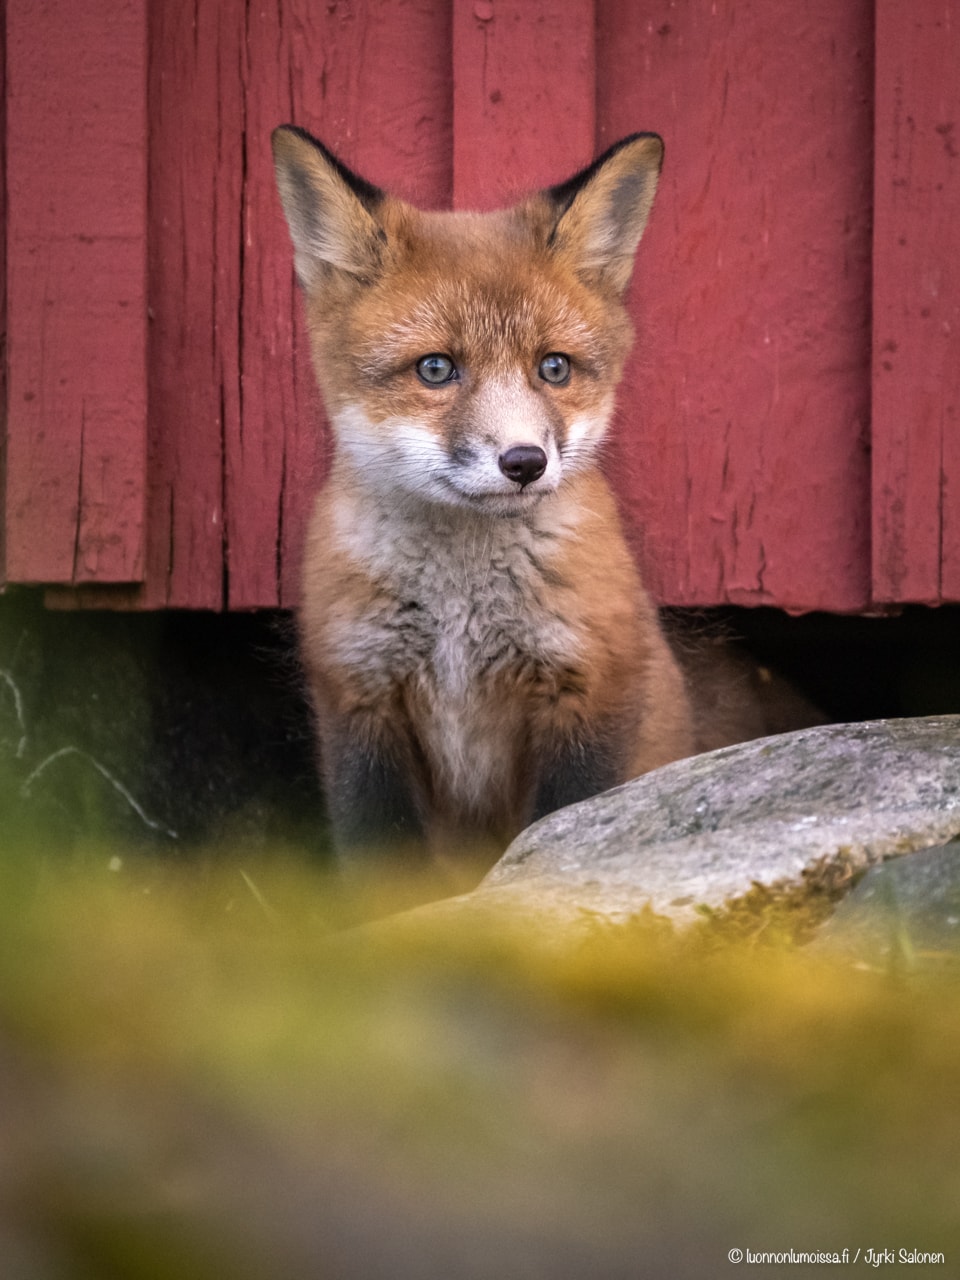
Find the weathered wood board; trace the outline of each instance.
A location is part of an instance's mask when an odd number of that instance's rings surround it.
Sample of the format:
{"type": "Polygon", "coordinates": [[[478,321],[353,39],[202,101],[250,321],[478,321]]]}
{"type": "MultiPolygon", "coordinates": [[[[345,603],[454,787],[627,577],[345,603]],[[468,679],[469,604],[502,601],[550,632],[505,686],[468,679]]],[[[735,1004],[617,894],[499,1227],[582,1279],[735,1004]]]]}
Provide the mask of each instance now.
{"type": "Polygon", "coordinates": [[[874,233],[873,454],[873,594],[876,601],[935,603],[960,600],[960,13],[950,0],[917,0],[906,10],[892,0],[877,0],[876,156],[874,233]]]}
{"type": "Polygon", "coordinates": [[[102,0],[7,0],[6,7],[6,222],[8,382],[5,472],[6,573],[10,581],[72,584],[138,581],[144,570],[147,372],[146,0],[109,4],[102,0]]]}
{"type": "Polygon", "coordinates": [[[594,0],[556,0],[531,6],[521,0],[474,0],[453,5],[453,198],[457,208],[488,209],[503,205],[533,189],[566,179],[593,158],[596,138],[595,104],[597,67],[593,39],[595,27],[594,0]]]}
{"type": "Polygon", "coordinates": [[[799,6],[599,0],[597,42],[599,143],[606,144],[640,126],[655,129],[667,139],[664,175],[645,241],[641,244],[632,298],[639,339],[624,387],[616,461],[623,498],[644,536],[641,551],[647,577],[660,599],[679,605],[774,604],[793,610],[857,611],[869,604],[869,360],[872,31],[871,0],[815,0],[799,6]]]}
{"type": "Polygon", "coordinates": [[[638,332],[606,457],[650,586],[664,604],[702,606],[728,603],[853,612],[907,602],[960,601],[960,276],[957,240],[960,25],[949,0],[917,0],[908,14],[891,0],[813,0],[802,6],[697,0],[447,0],[351,0],[156,4],[7,0],[7,307],[6,578],[52,585],[51,603],[143,608],[256,608],[297,604],[300,552],[313,494],[325,475],[329,439],[314,382],[270,156],[269,132],[288,120],[308,128],[369,179],[428,207],[490,207],[567,176],[624,134],[653,129],[666,139],[666,168],[628,299],[638,332]]]}

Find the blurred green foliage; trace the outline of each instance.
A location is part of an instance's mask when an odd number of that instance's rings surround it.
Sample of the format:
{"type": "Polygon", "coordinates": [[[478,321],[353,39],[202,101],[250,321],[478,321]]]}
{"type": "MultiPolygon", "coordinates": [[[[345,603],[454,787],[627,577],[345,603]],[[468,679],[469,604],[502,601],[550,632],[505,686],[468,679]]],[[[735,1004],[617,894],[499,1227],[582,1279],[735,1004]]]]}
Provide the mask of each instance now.
{"type": "MultiPolygon", "coordinates": [[[[353,1277],[687,1277],[721,1274],[729,1249],[918,1248],[960,1258],[960,1110],[960,1006],[956,971],[945,965],[905,977],[809,958],[782,933],[726,933],[710,925],[680,936],[652,917],[614,928],[587,917],[574,929],[509,913],[496,917],[428,910],[360,928],[342,929],[368,909],[315,870],[285,857],[174,867],[106,850],[80,864],[8,856],[0,873],[0,1257],[16,1280],[353,1277]]],[[[375,910],[389,909],[391,885],[380,885],[375,910]]]]}

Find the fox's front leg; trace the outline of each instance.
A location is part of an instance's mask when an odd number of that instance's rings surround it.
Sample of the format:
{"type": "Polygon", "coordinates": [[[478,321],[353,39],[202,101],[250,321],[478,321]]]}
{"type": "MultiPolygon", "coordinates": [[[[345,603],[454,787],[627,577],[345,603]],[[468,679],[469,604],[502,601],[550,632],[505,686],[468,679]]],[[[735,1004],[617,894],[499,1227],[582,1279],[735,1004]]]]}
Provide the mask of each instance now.
{"type": "Polygon", "coordinates": [[[346,864],[376,859],[404,865],[419,865],[428,856],[412,748],[402,735],[392,733],[370,716],[321,717],[322,774],[336,853],[346,864]]]}
{"type": "Polygon", "coordinates": [[[624,781],[629,776],[628,757],[622,725],[609,721],[605,723],[581,723],[550,735],[541,749],[533,815],[534,821],[558,809],[591,797],[624,781]]]}

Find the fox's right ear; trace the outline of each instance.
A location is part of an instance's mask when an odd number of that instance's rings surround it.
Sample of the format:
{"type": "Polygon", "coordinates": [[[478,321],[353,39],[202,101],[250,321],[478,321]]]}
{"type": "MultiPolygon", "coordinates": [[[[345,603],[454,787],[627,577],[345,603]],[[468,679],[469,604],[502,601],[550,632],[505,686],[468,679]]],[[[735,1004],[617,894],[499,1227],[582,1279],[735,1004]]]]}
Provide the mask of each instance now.
{"type": "Polygon", "coordinates": [[[375,215],[386,197],[383,191],[359,177],[306,131],[286,124],[273,131],[272,144],[279,193],[294,246],[295,271],[302,286],[309,289],[329,266],[368,280],[378,271],[386,236],[375,215]]]}
{"type": "Polygon", "coordinates": [[[542,192],[553,226],[548,240],[554,251],[566,257],[580,274],[604,280],[621,294],[629,282],[635,253],[652,207],[663,159],[663,143],[658,135],[650,133],[633,134],[616,143],[590,165],[567,181],[542,192]]]}

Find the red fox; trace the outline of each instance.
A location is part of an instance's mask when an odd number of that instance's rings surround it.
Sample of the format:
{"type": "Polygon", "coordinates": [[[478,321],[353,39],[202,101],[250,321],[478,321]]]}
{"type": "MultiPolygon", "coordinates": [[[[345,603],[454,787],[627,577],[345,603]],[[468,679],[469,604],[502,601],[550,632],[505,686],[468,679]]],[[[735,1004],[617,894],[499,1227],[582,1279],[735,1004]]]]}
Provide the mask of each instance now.
{"type": "Polygon", "coordinates": [[[356,175],[308,133],[285,125],[272,135],[278,182],[306,307],[313,362],[336,442],[330,478],[316,500],[304,562],[300,638],[318,724],[322,776],[337,849],[343,856],[375,854],[461,865],[465,884],[532,820],[704,747],[685,679],[627,547],[615,500],[599,469],[599,454],[633,332],[622,299],[656,191],[663,154],[661,138],[649,132],[623,138],[578,174],[505,210],[489,213],[419,211],[356,175]]]}

